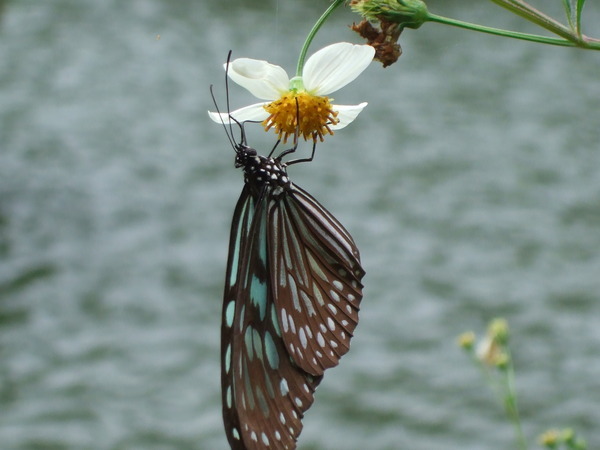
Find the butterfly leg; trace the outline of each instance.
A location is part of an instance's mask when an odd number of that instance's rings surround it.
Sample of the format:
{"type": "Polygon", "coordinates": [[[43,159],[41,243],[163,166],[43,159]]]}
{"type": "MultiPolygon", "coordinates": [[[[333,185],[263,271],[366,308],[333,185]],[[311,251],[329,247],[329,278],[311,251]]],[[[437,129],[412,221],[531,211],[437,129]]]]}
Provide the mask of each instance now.
{"type": "MultiPolygon", "coordinates": [[[[277,156],[276,160],[281,161],[281,160],[283,157],[296,151],[298,144],[299,143],[295,142],[293,147],[283,151],[282,153],[277,156]]],[[[296,142],[296,137],[295,140],[296,142]]]]}
{"type": "MultiPolygon", "coordinates": [[[[296,131],[294,135],[294,140],[293,147],[289,149],[283,151],[276,159],[280,162],[283,157],[296,151],[298,146],[298,137],[300,133],[300,113],[298,101],[296,98],[297,120],[297,124],[296,131]]],[[[316,146],[316,132],[313,135],[313,146],[311,156],[307,158],[302,158],[293,160],[285,164],[289,166],[289,165],[301,162],[309,162],[313,160],[315,152],[316,146]]],[[[278,140],[277,144],[280,142],[278,140]]]]}
{"type": "Polygon", "coordinates": [[[285,156],[294,152],[295,152],[298,146],[298,137],[300,133],[300,113],[299,104],[297,98],[296,99],[296,108],[297,112],[296,129],[294,136],[293,147],[289,149],[283,151],[276,159],[279,161],[285,156]]]}
{"type": "MultiPolygon", "coordinates": [[[[314,158],[317,143],[315,139],[313,142],[312,152],[310,157],[306,158],[302,158],[293,160],[286,163],[287,166],[298,163],[303,162],[309,162],[313,160],[314,158]]],[[[285,154],[291,153],[291,151],[287,151],[285,154]]]]}
{"type": "Polygon", "coordinates": [[[276,148],[277,148],[281,141],[281,139],[278,139],[277,142],[276,142],[268,156],[269,158],[272,157],[273,154],[276,148]]]}

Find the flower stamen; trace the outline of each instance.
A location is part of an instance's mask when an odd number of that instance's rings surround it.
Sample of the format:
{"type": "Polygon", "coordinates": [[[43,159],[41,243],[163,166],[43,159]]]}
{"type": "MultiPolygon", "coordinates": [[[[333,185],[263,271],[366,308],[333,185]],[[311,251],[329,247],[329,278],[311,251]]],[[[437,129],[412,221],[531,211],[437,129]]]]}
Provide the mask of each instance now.
{"type": "Polygon", "coordinates": [[[264,106],[269,115],[262,123],[266,132],[272,128],[278,136],[285,143],[289,137],[297,134],[307,140],[311,137],[313,141],[319,140],[323,141],[326,134],[334,135],[333,131],[330,127],[339,123],[338,112],[334,110],[329,97],[312,95],[306,92],[289,91],[278,99],[264,106]]]}

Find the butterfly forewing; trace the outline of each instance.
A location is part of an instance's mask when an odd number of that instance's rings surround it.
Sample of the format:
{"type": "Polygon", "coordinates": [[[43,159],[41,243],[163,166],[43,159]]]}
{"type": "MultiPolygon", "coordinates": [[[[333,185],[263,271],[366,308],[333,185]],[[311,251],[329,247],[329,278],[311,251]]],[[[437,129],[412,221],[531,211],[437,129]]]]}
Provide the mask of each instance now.
{"type": "Polygon", "coordinates": [[[362,298],[362,286],[360,282],[364,272],[360,264],[358,251],[350,235],[340,223],[310,195],[297,186],[293,186],[272,213],[269,241],[271,262],[270,274],[283,337],[287,349],[297,365],[304,370],[314,375],[322,375],[324,370],[338,364],[339,360],[349,349],[350,339],[358,321],[359,304],[362,298]]]}

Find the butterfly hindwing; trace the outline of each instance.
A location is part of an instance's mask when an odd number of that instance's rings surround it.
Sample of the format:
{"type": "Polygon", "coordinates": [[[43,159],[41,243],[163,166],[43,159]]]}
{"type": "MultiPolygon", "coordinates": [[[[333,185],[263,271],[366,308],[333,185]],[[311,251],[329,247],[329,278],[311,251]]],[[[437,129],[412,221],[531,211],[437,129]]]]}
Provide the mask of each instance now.
{"type": "Polygon", "coordinates": [[[237,405],[234,401],[234,359],[235,349],[239,349],[239,322],[239,316],[243,307],[241,300],[241,286],[240,279],[245,266],[243,262],[245,255],[244,250],[247,246],[248,239],[254,213],[254,199],[251,195],[248,186],[244,186],[233,215],[231,230],[222,315],[221,338],[221,374],[223,415],[227,437],[233,448],[235,443],[240,441],[240,421],[237,412],[237,405]]]}

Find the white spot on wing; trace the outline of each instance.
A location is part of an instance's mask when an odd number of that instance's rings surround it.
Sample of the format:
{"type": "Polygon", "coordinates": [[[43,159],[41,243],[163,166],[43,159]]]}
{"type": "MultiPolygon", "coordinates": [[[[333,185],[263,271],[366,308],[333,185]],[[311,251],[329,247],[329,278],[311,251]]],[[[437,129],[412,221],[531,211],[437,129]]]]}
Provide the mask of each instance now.
{"type": "Polygon", "coordinates": [[[282,324],[284,332],[288,333],[288,325],[289,327],[287,320],[287,313],[285,309],[286,308],[282,308],[281,313],[282,324]]]}
{"type": "Polygon", "coordinates": [[[310,298],[304,291],[305,290],[301,290],[300,293],[301,296],[309,315],[309,316],[316,315],[312,302],[310,298]]]}
{"type": "Polygon", "coordinates": [[[325,303],[320,291],[315,283],[313,286],[313,292],[314,296],[319,304],[319,305],[324,306],[325,303]]]}
{"type": "Polygon", "coordinates": [[[308,337],[308,338],[312,339],[313,335],[309,325],[306,325],[305,327],[306,333],[308,337]]]}
{"type": "Polygon", "coordinates": [[[295,309],[300,312],[302,311],[301,308],[298,295],[298,289],[296,285],[295,281],[292,275],[288,274],[289,287],[289,291],[291,292],[293,304],[295,309]]]}
{"type": "Polygon", "coordinates": [[[302,347],[306,349],[308,344],[304,329],[305,328],[300,328],[299,331],[299,336],[302,347]]]}
{"type": "Polygon", "coordinates": [[[320,333],[318,333],[317,336],[317,340],[320,346],[323,347],[325,346],[325,341],[323,335],[320,333]]]}
{"type": "Polygon", "coordinates": [[[335,324],[332,318],[330,317],[328,317],[327,320],[328,325],[330,330],[333,331],[335,330],[335,324]]]}
{"type": "Polygon", "coordinates": [[[231,344],[228,344],[227,347],[225,354],[225,369],[226,373],[229,373],[231,364],[231,344]]]}
{"type": "Polygon", "coordinates": [[[227,306],[226,311],[226,326],[231,327],[233,323],[235,310],[235,300],[231,300],[227,306]]]}

